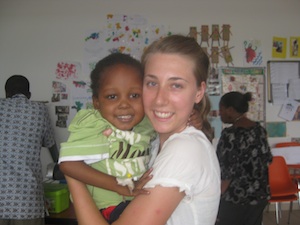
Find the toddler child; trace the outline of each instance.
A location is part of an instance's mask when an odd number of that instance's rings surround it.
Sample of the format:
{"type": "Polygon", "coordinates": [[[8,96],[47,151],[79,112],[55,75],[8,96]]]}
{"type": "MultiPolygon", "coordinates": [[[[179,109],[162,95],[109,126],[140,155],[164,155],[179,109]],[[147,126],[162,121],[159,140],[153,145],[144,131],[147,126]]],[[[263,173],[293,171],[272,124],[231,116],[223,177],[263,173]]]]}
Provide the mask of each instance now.
{"type": "Polygon", "coordinates": [[[79,111],[70,124],[69,129],[70,135],[67,142],[61,144],[59,163],[61,171],[65,174],[81,181],[87,184],[88,189],[96,204],[106,219],[111,223],[115,220],[126,206],[125,200],[131,200],[132,192],[134,185],[133,180],[137,180],[147,169],[147,165],[149,161],[150,145],[151,140],[155,139],[156,134],[144,113],[142,100],[143,78],[143,69],[140,62],[128,55],[120,53],[114,53],[99,61],[91,74],[91,85],[94,109],[84,109],[79,111]],[[113,132],[108,137],[102,133],[109,129],[113,132]]]}

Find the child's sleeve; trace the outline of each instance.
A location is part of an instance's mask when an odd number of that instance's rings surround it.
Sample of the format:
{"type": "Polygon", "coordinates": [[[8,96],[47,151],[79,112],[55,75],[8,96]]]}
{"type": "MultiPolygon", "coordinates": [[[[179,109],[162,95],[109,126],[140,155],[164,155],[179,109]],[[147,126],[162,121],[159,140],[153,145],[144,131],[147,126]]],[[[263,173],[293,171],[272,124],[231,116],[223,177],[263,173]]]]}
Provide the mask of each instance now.
{"type": "Polygon", "coordinates": [[[59,163],[66,161],[83,161],[88,164],[89,164],[105,159],[109,157],[109,143],[106,137],[102,134],[103,130],[107,129],[108,127],[97,110],[80,110],[76,115],[70,124],[69,129],[70,135],[67,142],[61,143],[60,154],[59,159],[59,163]]]}

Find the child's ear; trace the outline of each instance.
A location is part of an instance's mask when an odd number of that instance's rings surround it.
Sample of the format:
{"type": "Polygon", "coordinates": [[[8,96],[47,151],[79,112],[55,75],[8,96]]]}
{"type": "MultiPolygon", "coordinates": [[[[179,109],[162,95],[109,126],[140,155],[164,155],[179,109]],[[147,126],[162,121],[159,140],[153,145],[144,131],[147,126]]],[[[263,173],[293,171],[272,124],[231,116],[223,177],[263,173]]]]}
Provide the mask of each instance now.
{"type": "Polygon", "coordinates": [[[100,104],[98,100],[99,99],[95,97],[91,98],[93,99],[93,103],[94,109],[100,109],[100,104]]]}

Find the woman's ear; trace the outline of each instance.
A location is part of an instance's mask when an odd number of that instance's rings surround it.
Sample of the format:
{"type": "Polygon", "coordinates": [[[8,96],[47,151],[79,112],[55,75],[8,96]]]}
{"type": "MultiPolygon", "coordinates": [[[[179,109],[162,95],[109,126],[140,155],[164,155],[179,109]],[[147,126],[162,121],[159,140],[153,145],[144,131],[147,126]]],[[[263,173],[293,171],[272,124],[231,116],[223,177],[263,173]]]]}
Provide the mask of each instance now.
{"type": "Polygon", "coordinates": [[[196,104],[200,102],[202,99],[206,91],[206,84],[203,80],[198,88],[195,98],[195,102],[196,104]]]}

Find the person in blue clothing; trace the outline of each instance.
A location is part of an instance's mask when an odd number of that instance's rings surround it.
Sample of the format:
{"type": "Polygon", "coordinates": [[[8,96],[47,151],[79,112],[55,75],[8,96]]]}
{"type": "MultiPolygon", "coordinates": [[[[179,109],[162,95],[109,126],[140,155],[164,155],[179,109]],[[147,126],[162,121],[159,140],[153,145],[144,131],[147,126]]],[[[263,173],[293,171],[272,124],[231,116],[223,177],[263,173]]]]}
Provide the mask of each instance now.
{"type": "Polygon", "coordinates": [[[40,225],[44,224],[44,202],[43,187],[42,183],[43,179],[40,155],[41,149],[43,147],[49,148],[53,161],[57,163],[58,157],[58,151],[55,143],[54,134],[46,105],[42,103],[30,100],[31,94],[29,81],[25,76],[19,75],[12,75],[6,82],[5,87],[6,99],[0,99],[0,197],[0,225],[40,225]]]}

